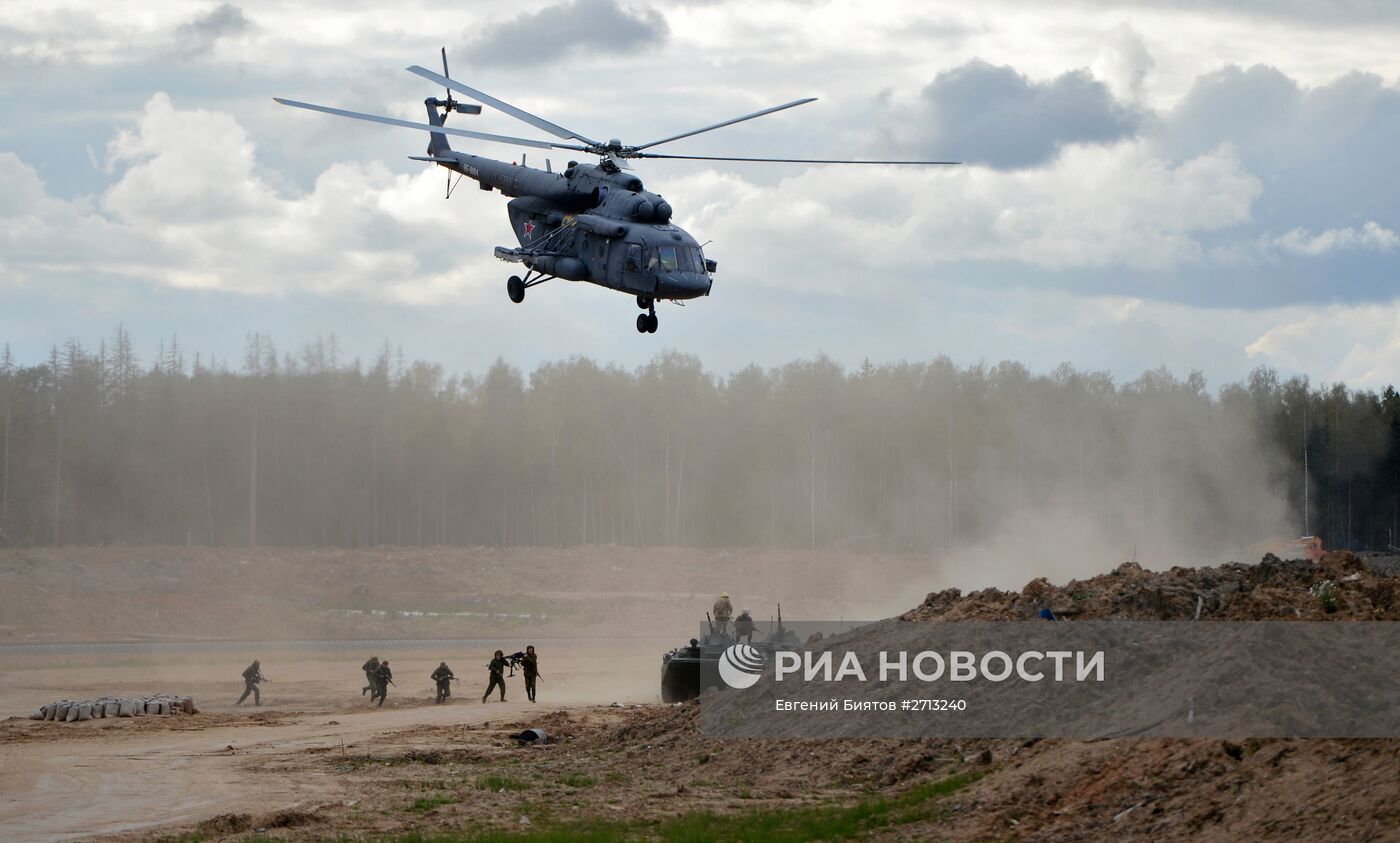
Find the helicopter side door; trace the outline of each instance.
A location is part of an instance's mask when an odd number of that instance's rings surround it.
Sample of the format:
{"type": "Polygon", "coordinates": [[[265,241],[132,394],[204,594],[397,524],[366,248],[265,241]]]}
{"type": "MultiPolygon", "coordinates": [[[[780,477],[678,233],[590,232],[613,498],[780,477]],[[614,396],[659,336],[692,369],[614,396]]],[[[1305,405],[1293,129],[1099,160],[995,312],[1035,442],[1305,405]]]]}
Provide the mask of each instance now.
{"type": "Polygon", "coordinates": [[[639,293],[653,293],[656,288],[657,279],[655,273],[647,271],[644,260],[649,250],[639,243],[619,243],[618,247],[622,252],[622,289],[639,293]]]}

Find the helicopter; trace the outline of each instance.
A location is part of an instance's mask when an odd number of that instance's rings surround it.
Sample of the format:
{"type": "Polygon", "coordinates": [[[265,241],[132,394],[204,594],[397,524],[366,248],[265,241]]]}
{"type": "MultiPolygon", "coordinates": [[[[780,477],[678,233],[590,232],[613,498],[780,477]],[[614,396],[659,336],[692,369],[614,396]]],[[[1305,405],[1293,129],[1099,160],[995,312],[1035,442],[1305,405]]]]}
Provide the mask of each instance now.
{"type": "Polygon", "coordinates": [[[448,169],[447,198],[463,177],[474,180],[482,191],[497,190],[510,198],[506,210],[519,246],[496,246],[494,257],[524,266],[524,275],[510,275],[506,287],[511,302],[522,303],[527,290],[552,279],[587,282],[632,295],[642,312],[635,321],[638,333],[657,332],[656,301],[669,300],[679,304],[710,294],[718,263],[704,254],[702,243],[672,221],[674,209],[661,195],[647,190],[627,162],[632,159],[656,159],[814,164],[923,165],[956,165],[956,161],[885,161],[685,155],[647,151],[658,146],[813,102],[816,97],[803,98],[638,145],[625,145],[618,139],[599,141],[535,115],[449,77],[446,48],[442,48],[442,74],[414,64],[407,71],[445,88],[445,99],[426,98],[427,124],[275,97],[278,104],[338,116],[431,132],[426,155],[408,157],[448,169]],[[573,151],[599,157],[596,164],[569,161],[564,171],[556,173],[548,159],[544,170],[526,166],[524,153],[519,163],[496,160],[451,149],[448,136],[536,149],[573,151]],[[550,141],[506,136],[445,126],[449,114],[479,115],[484,104],[557,138],[550,141]],[[477,101],[469,104],[453,98],[454,91],[477,101]]]}

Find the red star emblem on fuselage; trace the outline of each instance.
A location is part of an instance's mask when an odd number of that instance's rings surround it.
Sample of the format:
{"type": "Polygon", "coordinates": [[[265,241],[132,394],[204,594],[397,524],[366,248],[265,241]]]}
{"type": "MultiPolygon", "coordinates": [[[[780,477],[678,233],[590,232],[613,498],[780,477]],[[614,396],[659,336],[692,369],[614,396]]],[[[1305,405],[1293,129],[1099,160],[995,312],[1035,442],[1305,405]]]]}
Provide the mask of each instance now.
{"type": "Polygon", "coordinates": [[[527,220],[524,224],[523,229],[525,235],[528,236],[532,234],[535,229],[535,224],[531,221],[527,220]]]}

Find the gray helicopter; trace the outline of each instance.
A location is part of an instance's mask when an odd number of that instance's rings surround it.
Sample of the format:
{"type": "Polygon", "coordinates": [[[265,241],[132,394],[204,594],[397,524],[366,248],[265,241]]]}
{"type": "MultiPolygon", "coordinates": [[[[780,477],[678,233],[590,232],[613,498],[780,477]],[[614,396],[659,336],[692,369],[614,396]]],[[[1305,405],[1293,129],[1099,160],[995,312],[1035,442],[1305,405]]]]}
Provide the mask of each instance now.
{"type": "Polygon", "coordinates": [[[682,301],[709,295],[718,264],[705,256],[698,240],[672,222],[673,208],[661,195],[646,190],[627,162],[630,158],[824,164],[949,165],[953,161],[878,161],[678,155],[649,152],[654,147],[815,101],[815,97],[800,99],[640,145],[624,145],[616,138],[603,143],[551,122],[449,78],[446,49],[442,49],[443,74],[415,65],[406,70],[445,87],[446,99],[426,98],[427,124],[278,98],[280,104],[345,117],[432,132],[426,155],[408,157],[447,168],[449,199],[454,187],[453,174],[475,180],[482,191],[497,190],[513,199],[506,206],[519,247],[496,246],[495,257],[525,266],[524,276],[512,275],[506,285],[511,301],[522,303],[526,290],[552,279],[589,282],[635,296],[638,307],[648,312],[637,316],[636,329],[643,333],[656,333],[656,300],[682,301]],[[570,161],[562,173],[554,172],[549,160],[543,170],[520,165],[452,150],[448,135],[535,149],[573,151],[599,156],[597,165],[570,161]],[[564,141],[546,141],[498,135],[445,126],[448,114],[480,114],[482,106],[453,99],[454,90],[564,141]]]}

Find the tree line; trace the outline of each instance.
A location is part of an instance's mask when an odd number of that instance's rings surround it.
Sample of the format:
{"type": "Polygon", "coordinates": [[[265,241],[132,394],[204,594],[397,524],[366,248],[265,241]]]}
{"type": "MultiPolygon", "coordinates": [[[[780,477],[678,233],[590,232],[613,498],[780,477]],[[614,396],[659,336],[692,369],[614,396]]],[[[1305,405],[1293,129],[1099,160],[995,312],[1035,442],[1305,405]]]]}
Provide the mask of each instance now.
{"type": "Polygon", "coordinates": [[[39,364],[16,364],[6,346],[0,364],[0,531],[11,545],[158,544],[321,546],[614,544],[949,550],[1008,535],[1052,553],[1061,531],[1093,530],[1124,550],[1164,546],[1211,553],[1285,535],[1316,533],[1332,548],[1394,545],[1400,516],[1400,396],[1259,371],[1211,393],[1197,371],[1181,379],[1162,369],[1125,382],[1065,365],[1042,375],[1014,362],[960,367],[946,358],[844,367],[824,356],[719,375],[690,355],[666,351],[634,370],[577,357],[541,365],[527,375],[503,360],[480,374],[454,374],[386,347],[372,360],[346,359],[332,336],[280,353],[268,336],[254,333],[236,364],[190,354],[172,338],[144,360],[121,328],[93,348],[70,338],[39,364]]]}

